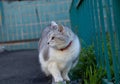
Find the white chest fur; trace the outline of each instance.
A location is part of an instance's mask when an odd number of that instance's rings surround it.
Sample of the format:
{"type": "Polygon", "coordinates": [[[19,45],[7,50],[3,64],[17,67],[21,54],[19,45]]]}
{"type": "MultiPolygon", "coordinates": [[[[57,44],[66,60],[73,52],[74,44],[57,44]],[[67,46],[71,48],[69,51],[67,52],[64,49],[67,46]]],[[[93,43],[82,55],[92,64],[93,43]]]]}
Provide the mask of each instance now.
{"type": "Polygon", "coordinates": [[[53,48],[50,48],[50,60],[51,60],[60,61],[58,60],[63,61],[68,61],[69,60],[77,57],[79,53],[80,49],[80,44],[78,39],[77,37],[74,41],[73,39],[71,46],[66,50],[62,51],[58,50],[54,50],[53,48]]]}

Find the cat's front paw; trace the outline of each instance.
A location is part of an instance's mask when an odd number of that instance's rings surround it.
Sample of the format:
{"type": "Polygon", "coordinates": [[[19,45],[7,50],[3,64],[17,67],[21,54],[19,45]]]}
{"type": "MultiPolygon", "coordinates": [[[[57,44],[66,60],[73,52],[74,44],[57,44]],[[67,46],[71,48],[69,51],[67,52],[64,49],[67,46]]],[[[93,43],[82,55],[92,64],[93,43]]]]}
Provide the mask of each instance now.
{"type": "Polygon", "coordinates": [[[55,78],[52,80],[52,84],[63,84],[62,81],[63,83],[63,79],[61,78],[55,78]]]}
{"type": "Polygon", "coordinates": [[[63,79],[61,78],[55,78],[55,81],[56,83],[63,82],[63,79]]]}
{"type": "Polygon", "coordinates": [[[70,80],[70,79],[67,75],[63,77],[64,80],[69,82],[70,80]]]}

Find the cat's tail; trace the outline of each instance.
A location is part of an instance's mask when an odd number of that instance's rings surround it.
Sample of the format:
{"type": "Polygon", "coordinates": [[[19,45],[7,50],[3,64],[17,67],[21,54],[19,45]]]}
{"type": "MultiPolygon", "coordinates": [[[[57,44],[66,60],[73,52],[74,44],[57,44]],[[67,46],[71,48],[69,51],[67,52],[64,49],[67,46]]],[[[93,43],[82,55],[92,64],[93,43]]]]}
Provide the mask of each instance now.
{"type": "Polygon", "coordinates": [[[73,61],[72,69],[73,68],[77,65],[77,64],[79,60],[79,56],[77,59],[73,61]]]}

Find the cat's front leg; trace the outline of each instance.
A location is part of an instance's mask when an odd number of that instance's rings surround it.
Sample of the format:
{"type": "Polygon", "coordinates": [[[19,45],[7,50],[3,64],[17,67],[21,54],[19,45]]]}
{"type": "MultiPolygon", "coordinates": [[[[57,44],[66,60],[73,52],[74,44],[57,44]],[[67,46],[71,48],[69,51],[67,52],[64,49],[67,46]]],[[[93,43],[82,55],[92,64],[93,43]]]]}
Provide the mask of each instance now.
{"type": "Polygon", "coordinates": [[[62,76],[64,80],[69,82],[70,81],[70,77],[69,79],[68,74],[71,68],[71,64],[69,64],[62,72],[62,76]]]}
{"type": "Polygon", "coordinates": [[[57,66],[56,62],[50,62],[48,65],[48,70],[54,79],[54,80],[56,83],[64,81],[63,80],[63,79],[59,70],[57,66]]]}

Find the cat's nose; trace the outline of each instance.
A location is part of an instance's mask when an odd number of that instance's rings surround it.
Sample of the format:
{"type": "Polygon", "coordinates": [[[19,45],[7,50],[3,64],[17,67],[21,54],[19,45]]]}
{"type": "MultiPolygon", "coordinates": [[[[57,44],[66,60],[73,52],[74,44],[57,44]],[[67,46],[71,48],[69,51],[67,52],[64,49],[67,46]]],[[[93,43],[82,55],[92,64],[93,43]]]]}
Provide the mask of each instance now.
{"type": "Polygon", "coordinates": [[[46,43],[49,44],[49,43],[50,42],[46,43]]]}

